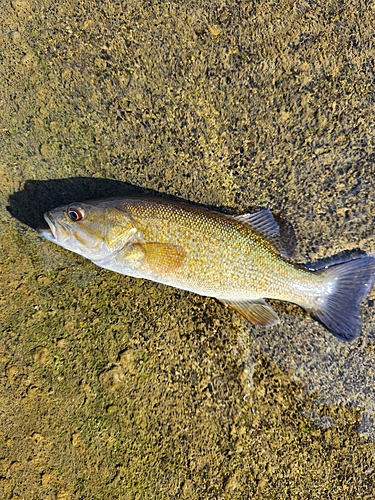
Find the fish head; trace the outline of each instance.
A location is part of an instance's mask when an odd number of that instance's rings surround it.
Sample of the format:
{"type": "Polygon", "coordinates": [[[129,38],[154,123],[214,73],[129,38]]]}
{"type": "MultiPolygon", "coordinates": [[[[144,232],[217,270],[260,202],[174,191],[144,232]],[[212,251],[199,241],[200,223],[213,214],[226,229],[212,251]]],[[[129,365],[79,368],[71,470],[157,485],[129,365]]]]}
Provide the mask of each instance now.
{"type": "Polygon", "coordinates": [[[99,200],[90,202],[74,203],[56,208],[43,215],[49,227],[48,229],[39,229],[39,234],[62,247],[98,263],[107,259],[117,253],[133,240],[137,232],[133,220],[127,212],[119,209],[109,201],[99,200]]]}

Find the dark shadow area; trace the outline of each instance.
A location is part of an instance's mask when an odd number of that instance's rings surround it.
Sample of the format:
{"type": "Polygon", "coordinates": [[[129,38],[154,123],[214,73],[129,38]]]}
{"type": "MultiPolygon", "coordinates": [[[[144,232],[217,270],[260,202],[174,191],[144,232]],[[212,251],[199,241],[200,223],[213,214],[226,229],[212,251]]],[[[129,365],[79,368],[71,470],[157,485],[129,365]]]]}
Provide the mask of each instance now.
{"type": "MultiPolygon", "coordinates": [[[[34,229],[47,227],[43,216],[45,212],[62,205],[94,199],[114,197],[145,196],[170,199],[174,201],[183,202],[229,214],[234,211],[224,206],[216,207],[194,203],[178,197],[133,185],[128,183],[111,179],[82,177],[47,180],[29,180],[25,182],[23,189],[10,195],[7,209],[12,216],[21,222],[34,229]]],[[[291,225],[274,213],[276,219],[280,225],[281,230],[291,225]]],[[[249,207],[248,211],[252,213],[263,207],[249,207]]]]}
{"type": "MultiPolygon", "coordinates": [[[[147,189],[124,182],[111,179],[82,177],[47,180],[29,180],[25,182],[23,189],[10,195],[7,209],[14,218],[34,229],[47,226],[42,215],[47,211],[62,205],[93,199],[123,196],[146,196],[164,198],[171,200],[188,203],[229,214],[234,211],[228,207],[222,206],[215,207],[191,202],[169,194],[161,193],[151,189],[147,189]]],[[[280,228],[281,235],[290,256],[294,252],[296,244],[296,236],[290,222],[285,219],[279,214],[274,212],[273,214],[280,228]]],[[[264,208],[260,206],[249,206],[247,212],[253,213],[264,208]]]]}
{"type": "Polygon", "coordinates": [[[147,190],[130,184],[115,180],[84,177],[76,177],[72,178],[68,178],[49,180],[27,180],[24,186],[24,189],[9,196],[9,204],[7,208],[11,215],[23,223],[34,229],[46,226],[43,216],[45,212],[59,206],[75,202],[99,198],[122,196],[152,196],[163,197],[164,195],[153,190],[147,190]]]}

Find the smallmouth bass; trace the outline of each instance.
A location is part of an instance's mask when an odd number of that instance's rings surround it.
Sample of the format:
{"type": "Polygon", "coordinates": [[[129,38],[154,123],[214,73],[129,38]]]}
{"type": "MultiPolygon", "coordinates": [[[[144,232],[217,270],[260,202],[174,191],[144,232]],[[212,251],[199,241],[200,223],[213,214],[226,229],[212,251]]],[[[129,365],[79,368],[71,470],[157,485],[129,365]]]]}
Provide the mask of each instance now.
{"type": "Polygon", "coordinates": [[[277,314],[266,302],[266,298],[292,302],[302,307],[340,340],[350,341],[359,336],[361,329],[360,304],[375,282],[375,256],[365,255],[313,270],[290,261],[284,248],[279,226],[271,211],[265,208],[255,213],[233,216],[183,203],[154,198],[112,198],[75,203],[54,209],[44,215],[50,229],[40,229],[39,233],[48,240],[87,258],[99,266],[126,275],[149,280],[217,299],[234,309],[254,324],[270,326],[280,323],[277,314]]]}

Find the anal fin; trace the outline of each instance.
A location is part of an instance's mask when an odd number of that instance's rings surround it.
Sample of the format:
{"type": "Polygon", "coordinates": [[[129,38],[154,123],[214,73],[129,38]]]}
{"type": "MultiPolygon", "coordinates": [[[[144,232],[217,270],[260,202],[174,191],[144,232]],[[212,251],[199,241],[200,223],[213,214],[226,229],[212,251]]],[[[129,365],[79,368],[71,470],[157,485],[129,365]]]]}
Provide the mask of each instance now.
{"type": "Polygon", "coordinates": [[[219,300],[224,304],[234,309],[235,310],[249,321],[255,324],[263,326],[272,326],[277,324],[280,322],[278,316],[271,306],[268,305],[265,300],[261,299],[250,301],[231,301],[220,299],[219,300]]]}

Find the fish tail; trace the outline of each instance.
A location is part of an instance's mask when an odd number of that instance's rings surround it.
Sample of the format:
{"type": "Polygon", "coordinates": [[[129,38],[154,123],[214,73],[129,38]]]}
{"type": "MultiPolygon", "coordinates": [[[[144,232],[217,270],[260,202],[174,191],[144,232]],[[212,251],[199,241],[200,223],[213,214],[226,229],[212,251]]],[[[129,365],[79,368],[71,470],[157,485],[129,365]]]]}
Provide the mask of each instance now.
{"type": "Polygon", "coordinates": [[[365,296],[369,293],[375,281],[375,256],[365,256],[344,262],[337,263],[325,268],[316,270],[316,273],[325,277],[331,289],[328,294],[323,297],[319,297],[311,309],[307,308],[306,309],[312,317],[318,321],[335,336],[342,341],[350,342],[359,336],[361,332],[361,322],[360,305],[365,296]]]}

